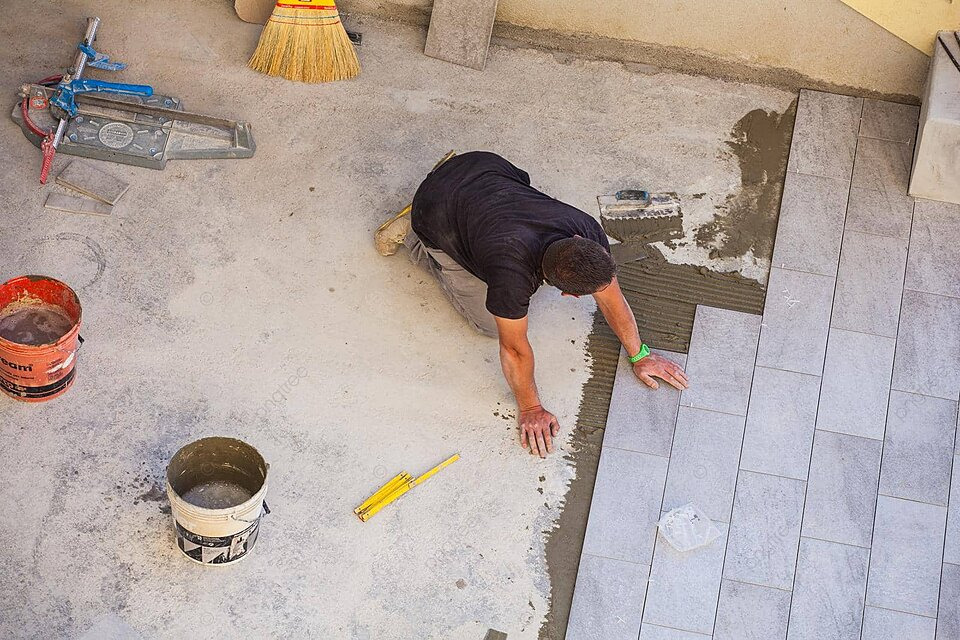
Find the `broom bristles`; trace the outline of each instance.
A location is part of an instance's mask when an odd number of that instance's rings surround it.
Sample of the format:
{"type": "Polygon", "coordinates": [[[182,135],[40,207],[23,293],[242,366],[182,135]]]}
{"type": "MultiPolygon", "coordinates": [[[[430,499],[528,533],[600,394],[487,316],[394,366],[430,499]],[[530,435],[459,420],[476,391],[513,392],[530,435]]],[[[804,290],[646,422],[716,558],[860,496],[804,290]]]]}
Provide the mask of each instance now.
{"type": "Polygon", "coordinates": [[[352,78],[360,74],[360,66],[354,48],[341,22],[336,8],[331,0],[324,0],[310,4],[302,0],[294,4],[278,3],[264,28],[256,50],[248,63],[253,69],[271,76],[279,76],[292,80],[311,83],[326,82],[352,78]]]}

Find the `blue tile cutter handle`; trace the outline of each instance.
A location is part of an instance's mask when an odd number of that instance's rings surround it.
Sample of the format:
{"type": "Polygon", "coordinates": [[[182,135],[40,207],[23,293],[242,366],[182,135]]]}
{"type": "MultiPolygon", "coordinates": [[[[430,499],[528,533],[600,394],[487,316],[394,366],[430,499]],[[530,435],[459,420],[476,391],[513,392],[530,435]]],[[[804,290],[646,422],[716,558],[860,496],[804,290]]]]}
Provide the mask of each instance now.
{"type": "Polygon", "coordinates": [[[96,92],[129,95],[150,96],[154,93],[152,87],[145,85],[135,85],[120,83],[111,83],[81,78],[87,65],[107,70],[119,70],[125,67],[122,63],[110,62],[108,57],[95,51],[92,46],[100,23],[100,17],[89,17],[87,21],[87,27],[82,41],[78,44],[76,57],[72,68],[63,77],[51,102],[60,113],[51,112],[60,119],[55,130],[50,131],[40,144],[43,158],[40,176],[40,183],[45,185],[57,149],[61,142],[67,127],[68,121],[78,113],[74,97],[79,93],[96,92]]]}
{"type": "Polygon", "coordinates": [[[148,85],[143,85],[107,82],[93,79],[82,78],[69,81],[64,80],[58,85],[56,94],[51,98],[51,105],[57,107],[71,118],[76,116],[78,110],[75,100],[75,95],[92,92],[142,96],[148,97],[153,94],[153,88],[148,85]]]}

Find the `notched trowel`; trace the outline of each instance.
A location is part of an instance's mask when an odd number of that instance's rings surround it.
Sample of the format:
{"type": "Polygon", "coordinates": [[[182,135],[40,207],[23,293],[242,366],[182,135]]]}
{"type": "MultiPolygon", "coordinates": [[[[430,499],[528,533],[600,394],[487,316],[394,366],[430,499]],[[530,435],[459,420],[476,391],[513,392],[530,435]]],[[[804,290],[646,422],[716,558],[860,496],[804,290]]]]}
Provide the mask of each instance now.
{"type": "Polygon", "coordinates": [[[645,190],[628,189],[618,191],[614,195],[598,196],[601,222],[607,234],[621,242],[639,242],[648,243],[672,239],[682,235],[682,215],[679,198],[676,193],[666,193],[652,194],[645,190]]]}

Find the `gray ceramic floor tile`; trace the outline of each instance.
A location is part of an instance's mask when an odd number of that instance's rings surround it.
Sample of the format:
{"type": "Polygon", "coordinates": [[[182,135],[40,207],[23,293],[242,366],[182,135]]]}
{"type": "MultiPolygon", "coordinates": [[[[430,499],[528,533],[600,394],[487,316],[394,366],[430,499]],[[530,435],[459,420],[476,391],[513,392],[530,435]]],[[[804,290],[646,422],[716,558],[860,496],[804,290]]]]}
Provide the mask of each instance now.
{"type": "Polygon", "coordinates": [[[650,564],[656,533],[656,524],[659,518],[668,460],[661,457],[604,447],[601,454],[583,547],[585,553],[644,564],[650,564]]]}
{"type": "Polygon", "coordinates": [[[906,195],[912,160],[913,148],[911,144],[861,137],[858,142],[852,181],[852,186],[865,188],[888,193],[906,195]]]}
{"type": "Polygon", "coordinates": [[[803,519],[803,535],[824,540],[865,547],[870,547],[873,528],[882,445],[881,441],[817,430],[815,437],[803,519]]]}
{"type": "Polygon", "coordinates": [[[723,579],[722,583],[713,640],[785,640],[791,599],[791,592],[723,579]]]}
{"type": "Polygon", "coordinates": [[[955,400],[960,396],[960,299],[904,290],[892,385],[894,389],[955,400]]]}
{"type": "Polygon", "coordinates": [[[732,506],[744,426],[744,417],[687,407],[680,407],[664,497],[663,510],[669,510],[693,501],[710,519],[728,523],[732,506]]]}
{"type": "Polygon", "coordinates": [[[893,639],[912,640],[934,640],[936,631],[937,619],[872,607],[866,607],[864,614],[862,640],[889,640],[893,639]]]}
{"type": "Polygon", "coordinates": [[[888,398],[896,341],[889,338],[833,328],[830,332],[816,428],[877,439],[883,439],[888,398]]]}
{"type": "Polygon", "coordinates": [[[430,22],[424,49],[425,55],[480,70],[484,69],[497,9],[497,0],[435,0],[432,4],[430,22]]]}
{"type": "Polygon", "coordinates": [[[916,138],[919,115],[919,106],[869,99],[864,99],[860,131],[861,136],[877,138],[912,144],[916,138]]]}
{"type": "Polygon", "coordinates": [[[955,456],[953,461],[952,476],[948,512],[948,519],[945,539],[944,562],[960,565],[960,456],[955,456]]]}
{"type": "Polygon", "coordinates": [[[937,609],[946,515],[946,508],[879,495],[867,591],[867,604],[920,615],[937,616],[937,609]]]}
{"type": "Polygon", "coordinates": [[[801,89],[788,166],[788,171],[848,180],[851,175],[863,101],[857,98],[801,89]]]}
{"type": "Polygon", "coordinates": [[[831,323],[833,327],[874,334],[895,338],[897,334],[905,267],[907,258],[907,240],[900,238],[892,238],[856,232],[847,231],[844,238],[831,323]]]}
{"type": "Polygon", "coordinates": [[[715,523],[723,535],[706,547],[683,553],[674,550],[662,537],[658,538],[650,577],[643,617],[644,627],[649,623],[697,633],[712,634],[718,601],[726,540],[727,524],[715,523]]]}
{"type": "Polygon", "coordinates": [[[743,471],[739,475],[723,574],[725,578],[787,590],[792,589],[804,501],[805,482],[797,480],[743,471]]]}
{"type": "Polygon", "coordinates": [[[808,472],[820,390],[820,377],[760,367],[756,367],[747,417],[740,468],[748,470],[805,480],[808,472]]]}
{"type": "Polygon", "coordinates": [[[649,566],[583,554],[580,562],[572,605],[568,622],[566,638],[570,640],[636,640],[640,627],[649,566]]]}
{"type": "Polygon", "coordinates": [[[939,602],[938,623],[936,640],[957,640],[960,636],[960,566],[946,563],[942,566],[941,585],[939,602]]]}
{"type": "Polygon", "coordinates": [[[882,461],[879,492],[884,495],[947,506],[954,452],[957,412],[957,402],[896,391],[891,391],[890,402],[882,461]]]}
{"type": "Polygon", "coordinates": [[[912,232],[910,238],[910,251],[905,286],[910,289],[950,296],[960,297],[960,205],[920,199],[916,203],[912,232]]]}
{"type": "Polygon", "coordinates": [[[690,387],[681,393],[680,405],[689,406],[745,416],[749,397],[760,327],[761,316],[698,305],[686,365],[686,372],[690,380],[690,387]]]}
{"type": "Polygon", "coordinates": [[[892,237],[909,238],[914,207],[914,199],[908,196],[856,187],[852,187],[849,195],[845,226],[845,231],[857,231],[892,237]]]}
{"type": "Polygon", "coordinates": [[[788,172],[785,179],[772,263],[780,267],[832,276],[836,274],[850,182],[845,180],[788,172]]]}
{"type": "Polygon", "coordinates": [[[864,603],[864,586],[866,581],[869,550],[825,541],[803,538],[800,545],[794,594],[789,626],[788,640],[859,640],[864,603]]]}
{"type": "Polygon", "coordinates": [[[695,633],[649,624],[644,624],[641,630],[639,640],[705,640],[711,637],[708,635],[695,633]]]}
{"type": "Polygon", "coordinates": [[[815,375],[821,375],[834,291],[834,278],[801,272],[791,271],[773,267],[770,274],[756,365],[815,375]]]}
{"type": "MultiPolygon", "coordinates": [[[[613,447],[662,456],[669,457],[672,443],[680,392],[669,385],[663,384],[656,390],[651,389],[637,379],[627,358],[621,354],[615,379],[603,441],[604,447],[613,447]]],[[[667,353],[654,350],[653,352],[663,355],[684,366],[686,358],[684,354],[667,353]]]]}

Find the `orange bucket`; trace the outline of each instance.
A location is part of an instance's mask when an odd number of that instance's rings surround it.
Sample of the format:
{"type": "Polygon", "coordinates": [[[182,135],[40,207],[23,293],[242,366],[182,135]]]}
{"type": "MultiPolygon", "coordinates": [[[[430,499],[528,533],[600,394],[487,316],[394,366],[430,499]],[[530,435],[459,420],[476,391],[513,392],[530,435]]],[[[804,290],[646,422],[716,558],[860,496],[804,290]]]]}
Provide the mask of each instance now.
{"type": "Polygon", "coordinates": [[[33,402],[49,400],[66,392],[74,382],[77,351],[83,340],[79,335],[81,320],[81,305],[75,292],[62,282],[44,276],[28,275],[11,279],[0,286],[0,390],[19,400],[33,402]],[[42,325],[52,331],[48,336],[39,331],[29,343],[12,340],[9,333],[3,334],[4,318],[10,319],[17,313],[43,310],[64,327],[54,327],[48,322],[42,325]]]}

